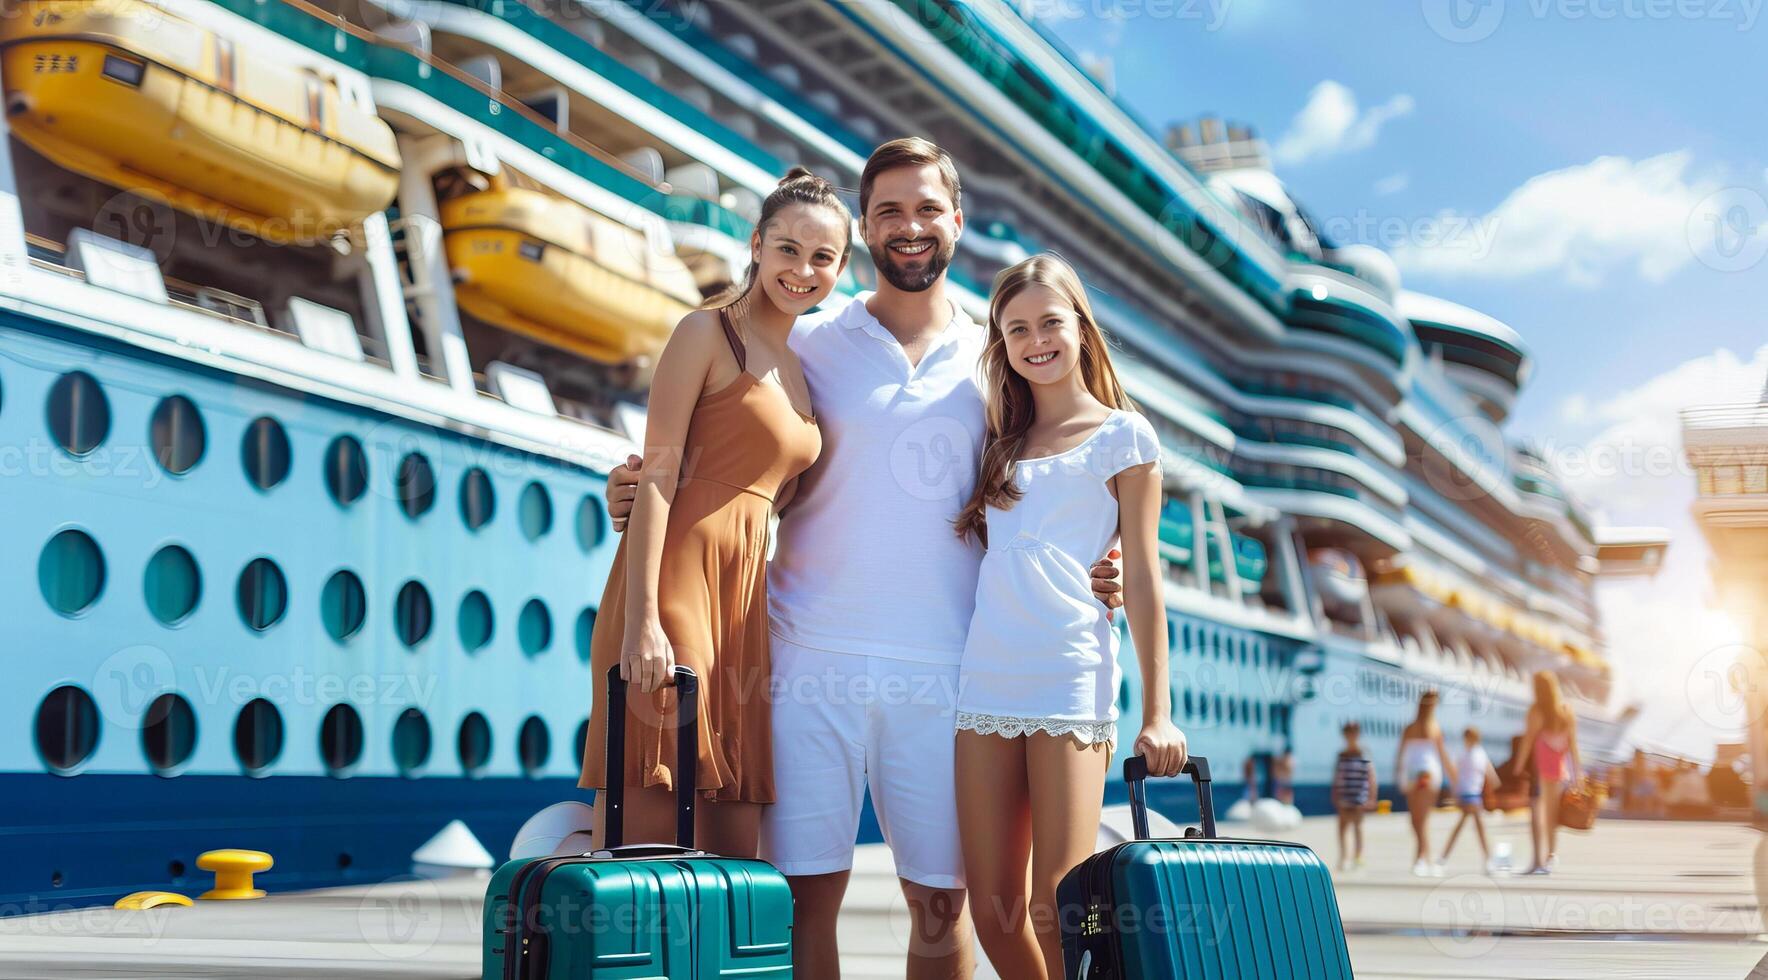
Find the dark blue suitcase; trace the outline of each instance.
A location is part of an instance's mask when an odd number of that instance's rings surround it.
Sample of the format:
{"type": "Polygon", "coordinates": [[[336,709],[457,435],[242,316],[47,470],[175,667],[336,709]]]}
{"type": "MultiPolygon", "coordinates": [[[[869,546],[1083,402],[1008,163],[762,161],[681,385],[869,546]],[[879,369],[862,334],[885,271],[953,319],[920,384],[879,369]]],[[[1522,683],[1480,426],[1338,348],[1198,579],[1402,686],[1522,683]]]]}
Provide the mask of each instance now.
{"type": "Polygon", "coordinates": [[[484,909],[483,980],[709,980],[727,977],[791,980],[792,898],[785,878],[765,861],[719,857],[694,849],[694,774],[697,762],[697,679],[688,667],[675,668],[681,724],[677,759],[678,845],[622,845],[625,688],[616,668],[609,672],[607,847],[584,855],[513,860],[498,870],[489,885],[484,909]]]}
{"type": "Polygon", "coordinates": [[[1326,864],[1311,850],[1301,844],[1219,838],[1215,826],[1207,759],[1194,756],[1184,770],[1195,780],[1203,829],[1188,828],[1180,840],[1149,840],[1145,759],[1136,755],[1125,762],[1136,840],[1114,846],[1076,865],[1059,884],[1057,895],[1067,977],[1071,980],[1228,980],[1235,977],[1250,980],[1334,980],[1353,977],[1338,906],[1326,864]]]}

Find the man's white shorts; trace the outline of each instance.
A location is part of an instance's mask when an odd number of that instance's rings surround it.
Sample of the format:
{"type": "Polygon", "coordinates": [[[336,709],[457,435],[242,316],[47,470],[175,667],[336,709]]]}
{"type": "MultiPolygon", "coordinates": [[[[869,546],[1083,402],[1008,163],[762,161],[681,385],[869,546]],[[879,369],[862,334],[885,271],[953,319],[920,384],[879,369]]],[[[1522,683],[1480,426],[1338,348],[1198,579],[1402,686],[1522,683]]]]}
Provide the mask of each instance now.
{"type": "Polygon", "coordinates": [[[900,877],[933,888],[962,888],[963,879],[954,784],[954,726],[959,666],[930,664],[830,652],[800,646],[775,636],[772,640],[774,750],[776,803],[764,809],[761,826],[761,856],[787,875],[812,875],[851,870],[865,793],[869,785],[874,810],[900,877]]]}

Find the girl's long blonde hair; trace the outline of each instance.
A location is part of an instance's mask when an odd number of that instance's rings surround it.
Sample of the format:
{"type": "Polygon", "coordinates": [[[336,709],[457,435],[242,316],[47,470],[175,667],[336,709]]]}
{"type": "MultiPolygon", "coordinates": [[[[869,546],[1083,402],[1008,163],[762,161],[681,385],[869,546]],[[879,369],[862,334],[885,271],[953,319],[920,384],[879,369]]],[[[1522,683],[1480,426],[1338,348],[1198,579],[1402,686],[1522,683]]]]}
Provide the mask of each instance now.
{"type": "Polygon", "coordinates": [[[1039,285],[1052,289],[1072,307],[1079,321],[1080,344],[1079,367],[1086,390],[1108,408],[1134,410],[1111,364],[1108,346],[1095,318],[1082,283],[1072,267],[1051,252],[1032,256],[997,274],[992,287],[985,347],[980,364],[980,382],[986,401],[986,429],[978,480],[973,494],[953,523],[960,538],[973,535],[986,545],[986,508],[1009,509],[1022,493],[1013,483],[1013,465],[1024,450],[1026,435],[1035,415],[1029,383],[1009,365],[1001,316],[1005,305],[1026,288],[1039,285]]]}
{"type": "Polygon", "coordinates": [[[1533,677],[1536,707],[1540,709],[1542,725],[1547,731],[1562,732],[1572,727],[1573,715],[1563,696],[1557,675],[1547,670],[1538,670],[1533,677]]]}

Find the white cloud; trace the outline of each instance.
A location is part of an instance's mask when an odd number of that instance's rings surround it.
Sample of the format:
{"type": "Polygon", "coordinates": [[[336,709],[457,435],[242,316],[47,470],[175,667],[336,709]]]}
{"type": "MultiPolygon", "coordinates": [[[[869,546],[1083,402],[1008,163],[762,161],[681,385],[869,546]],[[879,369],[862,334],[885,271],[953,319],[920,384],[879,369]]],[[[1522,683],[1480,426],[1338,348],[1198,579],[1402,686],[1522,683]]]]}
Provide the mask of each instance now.
{"type": "Polygon", "coordinates": [[[1768,345],[1746,360],[1725,349],[1677,365],[1631,389],[1605,396],[1570,395],[1562,404],[1559,415],[1571,431],[1593,433],[1587,438],[1541,444],[1571,492],[1599,510],[1604,524],[1661,526],[1670,530],[1672,542],[1661,573],[1653,580],[1604,582],[1598,589],[1598,605],[1619,684],[1618,699],[1643,704],[1633,733],[1651,743],[1672,745],[1682,751],[1706,757],[1715,741],[1734,737],[1735,732],[1714,723],[1726,713],[1715,708],[1697,667],[1704,657],[1737,641],[1734,628],[1711,604],[1707,547],[1690,512],[1695,496],[1695,477],[1682,456],[1679,410],[1699,405],[1756,401],[1768,372],[1768,345]]]}
{"type": "Polygon", "coordinates": [[[1373,186],[1373,192],[1379,196],[1386,196],[1405,191],[1409,186],[1409,172],[1400,172],[1377,180],[1373,186]]]}
{"type": "Polygon", "coordinates": [[[1274,159],[1280,164],[1292,165],[1311,160],[1364,149],[1374,144],[1383,126],[1390,121],[1410,114],[1415,107],[1413,97],[1405,94],[1396,95],[1381,105],[1360,109],[1355,95],[1347,86],[1327,79],[1317,85],[1273,150],[1274,159]]]}
{"type": "Polygon", "coordinates": [[[1692,155],[1680,150],[1636,161],[1612,156],[1531,177],[1483,217],[1446,210],[1427,223],[1432,233],[1395,245],[1393,255],[1404,271],[1447,276],[1504,279],[1557,271],[1570,284],[1594,288],[1612,273],[1634,274],[1650,282],[1661,282],[1696,259],[1723,272],[1753,266],[1768,247],[1768,205],[1753,187],[1725,187],[1717,175],[1691,174],[1692,155]]]}

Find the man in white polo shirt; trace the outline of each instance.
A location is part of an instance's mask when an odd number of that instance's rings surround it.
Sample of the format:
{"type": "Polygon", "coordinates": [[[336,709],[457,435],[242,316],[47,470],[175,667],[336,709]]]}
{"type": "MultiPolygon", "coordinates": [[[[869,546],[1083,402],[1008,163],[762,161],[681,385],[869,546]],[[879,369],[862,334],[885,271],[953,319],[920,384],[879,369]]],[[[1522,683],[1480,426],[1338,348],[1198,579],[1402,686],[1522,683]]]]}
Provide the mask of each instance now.
{"type": "MultiPolygon", "coordinates": [[[[808,380],[823,440],[823,451],[782,516],[768,578],[772,632],[776,803],[762,817],[762,855],[790,878],[795,898],[794,972],[820,980],[839,977],[835,921],[846,889],[867,788],[912,913],[908,978],[969,978],[974,968],[964,902],[953,771],[958,665],[971,619],[981,548],[958,538],[951,523],[973,490],[986,424],[977,370],[986,333],[947,295],[945,274],[963,226],[959,179],[949,155],[925,139],[886,142],[869,157],[860,182],[860,229],[881,278],[878,290],[798,322],[790,341],[808,380]]],[[[631,505],[631,466],[609,475],[609,511],[619,529],[631,505]]],[[[1095,589],[1108,606],[1121,605],[1114,566],[1104,559],[1094,569],[1095,589]]]]}

